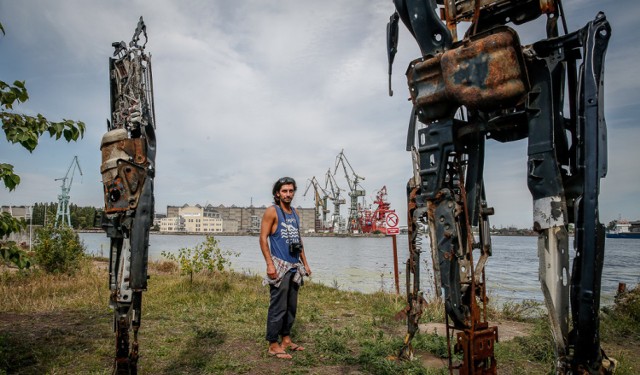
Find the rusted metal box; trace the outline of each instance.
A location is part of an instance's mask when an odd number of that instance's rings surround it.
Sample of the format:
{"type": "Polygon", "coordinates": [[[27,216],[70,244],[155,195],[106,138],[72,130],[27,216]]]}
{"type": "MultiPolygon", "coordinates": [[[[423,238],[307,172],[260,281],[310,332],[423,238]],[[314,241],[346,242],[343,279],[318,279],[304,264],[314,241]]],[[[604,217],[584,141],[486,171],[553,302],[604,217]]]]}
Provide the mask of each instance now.
{"type": "Polygon", "coordinates": [[[412,101],[416,105],[420,121],[427,123],[446,117],[451,117],[461,105],[473,110],[491,111],[516,105],[528,91],[529,86],[521,48],[517,35],[512,29],[502,26],[459,43],[449,50],[431,57],[424,57],[410,63],[407,74],[412,101]]]}
{"type": "Polygon", "coordinates": [[[127,129],[116,129],[106,133],[102,139],[101,146],[102,158],[101,171],[104,189],[105,212],[108,214],[136,208],[143,183],[146,177],[146,171],[145,167],[147,161],[144,140],[140,138],[129,139],[127,129]]]}

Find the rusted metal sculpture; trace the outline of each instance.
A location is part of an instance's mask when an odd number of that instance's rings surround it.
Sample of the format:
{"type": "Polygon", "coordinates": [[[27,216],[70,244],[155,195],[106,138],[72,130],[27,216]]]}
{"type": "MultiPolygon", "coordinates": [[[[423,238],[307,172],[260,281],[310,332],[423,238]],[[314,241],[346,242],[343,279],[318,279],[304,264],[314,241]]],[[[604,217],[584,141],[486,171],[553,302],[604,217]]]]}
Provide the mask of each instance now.
{"type": "Polygon", "coordinates": [[[155,119],[150,55],[144,51],[147,40],[146,28],[141,16],[130,44],[119,42],[113,43],[114,57],[109,59],[111,110],[111,120],[101,142],[102,161],[101,170],[104,189],[105,213],[102,218],[102,226],[110,240],[109,286],[111,291],[109,304],[114,311],[114,329],[116,336],[115,374],[136,374],[138,357],[138,332],[141,320],[142,292],[147,289],[147,268],[149,237],[149,230],[153,222],[154,208],[154,195],[153,182],[155,171],[156,142],[155,133],[155,119]],[[145,40],[143,45],[139,44],[141,35],[145,40]]]}
{"type": "Polygon", "coordinates": [[[449,337],[456,331],[455,351],[462,354],[462,363],[449,366],[463,374],[495,374],[497,365],[492,351],[498,338],[497,328],[488,326],[486,315],[485,265],[491,253],[488,218],[494,211],[486,205],[483,177],[485,139],[507,142],[528,138],[527,183],[533,198],[534,229],[538,232],[539,272],[554,338],[557,374],[612,373],[614,365],[600,349],[598,316],[604,248],[604,228],[598,217],[599,182],[607,172],[606,128],[603,112],[603,85],[604,57],[612,30],[602,12],[580,30],[568,32],[561,0],[394,0],[396,10],[387,27],[389,73],[397,49],[398,21],[402,20],[419,45],[423,56],[410,63],[406,73],[413,107],[406,149],[413,154],[415,174],[409,185],[409,258],[407,276],[413,275],[413,287],[408,289],[408,334],[400,357],[412,356],[410,341],[417,329],[422,303],[419,285],[419,264],[420,248],[415,231],[417,222],[428,222],[435,273],[443,291],[449,337]],[[518,33],[512,28],[545,15],[547,38],[526,46],[520,45],[518,33]],[[568,225],[575,224],[575,258],[570,271],[568,225]],[[470,22],[464,37],[458,40],[457,29],[460,22],[470,22]],[[480,235],[477,242],[472,232],[472,226],[478,226],[480,235]],[[563,27],[562,36],[558,24],[561,19],[563,27]]]}

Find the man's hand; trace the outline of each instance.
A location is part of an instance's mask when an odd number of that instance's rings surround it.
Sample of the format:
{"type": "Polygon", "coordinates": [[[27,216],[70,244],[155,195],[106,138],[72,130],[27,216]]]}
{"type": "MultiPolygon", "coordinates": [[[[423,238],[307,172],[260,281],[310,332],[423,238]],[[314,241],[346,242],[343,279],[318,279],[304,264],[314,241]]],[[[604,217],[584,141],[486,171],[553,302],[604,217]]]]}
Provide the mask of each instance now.
{"type": "Polygon", "coordinates": [[[277,278],[277,274],[275,266],[273,264],[269,264],[268,266],[267,264],[267,276],[271,279],[275,279],[277,278]]]}
{"type": "Polygon", "coordinates": [[[312,272],[308,265],[306,267],[305,265],[306,275],[306,276],[311,277],[312,273],[312,272]]]}

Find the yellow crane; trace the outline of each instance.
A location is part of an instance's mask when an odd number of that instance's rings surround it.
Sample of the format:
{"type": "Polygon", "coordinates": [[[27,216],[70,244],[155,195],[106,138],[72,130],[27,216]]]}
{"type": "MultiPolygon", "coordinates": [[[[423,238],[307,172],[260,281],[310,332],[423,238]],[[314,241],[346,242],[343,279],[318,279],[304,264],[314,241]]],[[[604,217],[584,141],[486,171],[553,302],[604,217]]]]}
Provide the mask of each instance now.
{"type": "Polygon", "coordinates": [[[330,211],[327,207],[327,201],[329,197],[329,193],[324,189],[320,185],[315,176],[314,176],[309,180],[303,196],[306,196],[312,185],[314,189],[315,215],[315,228],[316,232],[322,232],[325,230],[327,221],[326,219],[327,215],[330,211]]]}

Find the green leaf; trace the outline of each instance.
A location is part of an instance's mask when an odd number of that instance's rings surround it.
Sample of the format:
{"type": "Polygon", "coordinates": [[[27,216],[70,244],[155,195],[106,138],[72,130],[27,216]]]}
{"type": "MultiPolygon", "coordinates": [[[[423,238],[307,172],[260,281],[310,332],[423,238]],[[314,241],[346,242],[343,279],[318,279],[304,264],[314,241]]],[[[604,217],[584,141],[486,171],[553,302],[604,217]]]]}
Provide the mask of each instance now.
{"type": "Polygon", "coordinates": [[[9,85],[4,82],[0,82],[0,106],[4,107],[7,109],[13,109],[13,103],[17,100],[20,102],[25,102],[28,98],[28,94],[23,82],[19,81],[15,81],[13,86],[9,85]]]}
{"type": "Polygon", "coordinates": [[[31,152],[36,148],[38,143],[37,138],[30,137],[25,140],[25,141],[19,143],[30,152],[31,152]]]}
{"type": "Polygon", "coordinates": [[[9,164],[0,163],[0,177],[5,185],[10,191],[14,190],[16,186],[20,183],[20,177],[13,172],[13,166],[9,164]]]}
{"type": "Polygon", "coordinates": [[[13,218],[8,212],[2,212],[0,215],[0,238],[8,235],[14,232],[18,232],[25,228],[26,228],[27,222],[22,219],[13,218]]]}
{"type": "Polygon", "coordinates": [[[21,179],[20,178],[18,175],[13,174],[13,175],[7,177],[11,179],[14,187],[18,185],[19,185],[21,179]]]}
{"type": "Polygon", "coordinates": [[[71,130],[67,129],[65,129],[64,132],[64,136],[67,142],[71,141],[73,139],[71,130]]]}
{"type": "Polygon", "coordinates": [[[64,120],[64,122],[50,122],[45,117],[40,114],[35,117],[5,112],[0,112],[0,118],[2,121],[2,127],[5,133],[7,140],[12,143],[19,143],[28,150],[32,151],[37,147],[39,138],[44,132],[48,132],[51,137],[57,140],[63,135],[68,142],[76,141],[84,135],[84,131],[86,127],[83,122],[75,122],[71,120],[64,120]]]}

